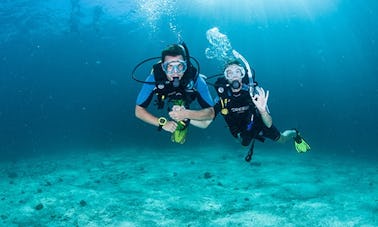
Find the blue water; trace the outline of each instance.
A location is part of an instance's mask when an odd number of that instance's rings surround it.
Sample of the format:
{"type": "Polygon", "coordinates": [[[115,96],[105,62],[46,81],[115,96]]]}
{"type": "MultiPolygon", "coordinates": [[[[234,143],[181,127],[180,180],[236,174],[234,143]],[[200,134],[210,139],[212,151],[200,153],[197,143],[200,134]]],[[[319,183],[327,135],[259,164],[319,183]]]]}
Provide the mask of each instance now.
{"type": "MultiPolygon", "coordinates": [[[[1,0],[0,5],[0,221],[3,226],[377,226],[378,194],[377,153],[378,53],[378,2],[371,0],[361,2],[349,0],[239,0],[233,1],[209,0],[1,0]],[[269,106],[274,123],[280,130],[298,128],[311,146],[312,151],[298,155],[292,144],[280,145],[272,142],[256,143],[254,156],[251,163],[243,161],[247,150],[231,138],[223,119],[219,116],[206,130],[190,127],[185,145],[172,144],[169,133],[161,132],[134,117],[135,100],[141,85],[131,78],[133,67],[146,58],[159,56],[161,50],[170,44],[184,40],[193,56],[200,62],[202,74],[211,76],[222,72],[223,61],[205,54],[205,50],[212,47],[206,37],[207,30],[218,28],[233,48],[242,54],[256,71],[256,79],[262,87],[270,91],[269,106]]],[[[137,78],[144,80],[154,62],[147,62],[137,72],[137,78]]]]}
{"type": "MultiPolygon", "coordinates": [[[[296,126],[310,142],[314,152],[347,156],[359,155],[377,158],[377,148],[378,121],[376,117],[378,100],[377,65],[378,53],[377,40],[378,2],[370,0],[362,3],[350,0],[318,1],[295,0],[287,1],[237,1],[237,3],[225,1],[99,1],[80,0],[40,1],[17,0],[0,2],[0,151],[3,156],[21,158],[25,155],[38,155],[47,152],[58,152],[67,148],[91,147],[100,149],[133,146],[145,146],[153,148],[157,146],[174,147],[165,136],[158,134],[154,128],[146,125],[134,117],[135,98],[141,85],[132,80],[130,75],[133,67],[143,59],[160,55],[160,51],[169,44],[178,42],[180,36],[187,43],[191,54],[200,61],[202,74],[209,75],[219,73],[223,65],[219,60],[206,58],[205,51],[209,44],[206,38],[206,30],[216,27],[227,36],[234,48],[244,55],[255,70],[260,85],[270,91],[269,103],[275,125],[282,130],[296,126]],[[148,132],[152,135],[150,139],[145,139],[148,132]]],[[[226,130],[224,121],[219,118],[206,130],[194,130],[186,147],[227,143],[221,138],[230,136],[226,130]]],[[[147,76],[148,70],[139,74],[141,80],[147,76]]]]}

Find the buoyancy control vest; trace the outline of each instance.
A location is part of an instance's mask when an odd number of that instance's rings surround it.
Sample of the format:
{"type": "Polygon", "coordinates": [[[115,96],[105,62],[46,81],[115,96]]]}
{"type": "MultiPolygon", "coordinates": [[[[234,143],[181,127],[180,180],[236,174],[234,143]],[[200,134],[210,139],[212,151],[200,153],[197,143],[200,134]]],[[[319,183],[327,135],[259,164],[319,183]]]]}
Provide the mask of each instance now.
{"type": "Polygon", "coordinates": [[[220,112],[223,116],[231,132],[234,136],[238,133],[245,130],[250,130],[254,121],[253,117],[258,115],[258,111],[253,103],[249,93],[248,85],[243,83],[242,88],[238,93],[232,93],[231,86],[223,76],[222,78],[218,78],[214,85],[219,98],[220,112]]]}
{"type": "Polygon", "coordinates": [[[197,69],[191,65],[189,65],[183,76],[180,81],[179,87],[174,87],[172,82],[168,80],[166,75],[162,68],[160,63],[158,63],[153,66],[153,71],[155,82],[155,93],[157,96],[157,105],[158,109],[163,109],[165,102],[168,98],[168,101],[183,100],[185,108],[189,108],[190,104],[196,99],[197,95],[196,88],[195,90],[195,85],[197,77],[197,69]]]}
{"type": "Polygon", "coordinates": [[[254,109],[253,112],[255,112],[255,106],[254,105],[250,97],[249,93],[248,86],[244,80],[242,86],[242,87],[239,93],[235,96],[235,95],[232,91],[231,86],[224,77],[220,77],[222,78],[218,78],[214,85],[215,88],[218,95],[221,107],[221,114],[225,116],[226,115],[227,115],[231,112],[243,112],[247,107],[251,107],[254,109]],[[240,108],[239,110],[237,109],[240,108]]]}

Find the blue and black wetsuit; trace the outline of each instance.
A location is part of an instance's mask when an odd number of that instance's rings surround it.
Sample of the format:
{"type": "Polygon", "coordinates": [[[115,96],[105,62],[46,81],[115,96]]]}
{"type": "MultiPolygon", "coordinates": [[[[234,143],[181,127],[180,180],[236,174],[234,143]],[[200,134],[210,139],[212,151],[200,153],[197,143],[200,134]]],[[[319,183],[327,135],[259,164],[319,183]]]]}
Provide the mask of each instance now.
{"type": "Polygon", "coordinates": [[[206,108],[213,107],[214,103],[205,80],[199,75],[194,81],[178,87],[174,87],[171,83],[165,83],[163,88],[159,88],[159,85],[155,84],[155,77],[153,73],[147,77],[146,82],[150,82],[152,84],[144,84],[138,96],[136,101],[136,105],[146,108],[149,106],[155,94],[157,94],[157,98],[161,99],[162,93],[164,96],[164,100],[157,100],[158,102],[167,100],[171,102],[175,100],[184,100],[185,108],[190,109],[190,105],[195,99],[202,108],[206,108]]]}

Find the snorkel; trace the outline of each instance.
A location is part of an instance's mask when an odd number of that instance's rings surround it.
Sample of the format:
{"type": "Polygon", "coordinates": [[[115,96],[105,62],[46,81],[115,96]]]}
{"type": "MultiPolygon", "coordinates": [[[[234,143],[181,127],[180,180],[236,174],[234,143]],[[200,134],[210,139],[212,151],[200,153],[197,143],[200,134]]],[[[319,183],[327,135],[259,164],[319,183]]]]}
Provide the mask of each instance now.
{"type": "Polygon", "coordinates": [[[247,70],[249,81],[249,91],[251,98],[253,97],[254,87],[254,82],[251,69],[249,64],[245,58],[238,52],[236,50],[232,50],[232,52],[235,57],[240,59],[244,64],[247,70]]]}

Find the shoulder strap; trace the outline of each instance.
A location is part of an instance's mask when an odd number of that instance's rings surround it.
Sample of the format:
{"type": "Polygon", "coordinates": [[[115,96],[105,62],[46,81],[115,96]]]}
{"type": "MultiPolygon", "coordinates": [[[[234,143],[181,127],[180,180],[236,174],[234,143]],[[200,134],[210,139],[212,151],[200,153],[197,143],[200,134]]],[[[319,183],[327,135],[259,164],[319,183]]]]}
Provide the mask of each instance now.
{"type": "Polygon", "coordinates": [[[164,84],[167,80],[163,70],[161,67],[160,63],[158,63],[153,65],[153,72],[156,85],[160,84],[164,84]]]}
{"type": "Polygon", "coordinates": [[[223,77],[219,77],[214,84],[214,85],[217,89],[217,87],[222,87],[226,85],[227,83],[226,79],[223,77]]]}
{"type": "Polygon", "coordinates": [[[198,75],[197,70],[194,66],[190,65],[186,72],[184,74],[183,78],[181,80],[181,85],[187,89],[193,89],[194,85],[197,81],[198,75]]]}
{"type": "Polygon", "coordinates": [[[153,73],[155,81],[155,92],[157,96],[157,99],[156,104],[158,109],[162,109],[164,106],[165,99],[167,98],[167,90],[165,89],[167,84],[168,80],[167,80],[163,70],[161,67],[160,63],[156,63],[158,64],[153,65],[153,73]]]}
{"type": "Polygon", "coordinates": [[[228,88],[226,79],[223,77],[221,77],[217,79],[214,85],[215,88],[218,95],[224,97],[224,95],[228,92],[226,92],[228,88]]]}

